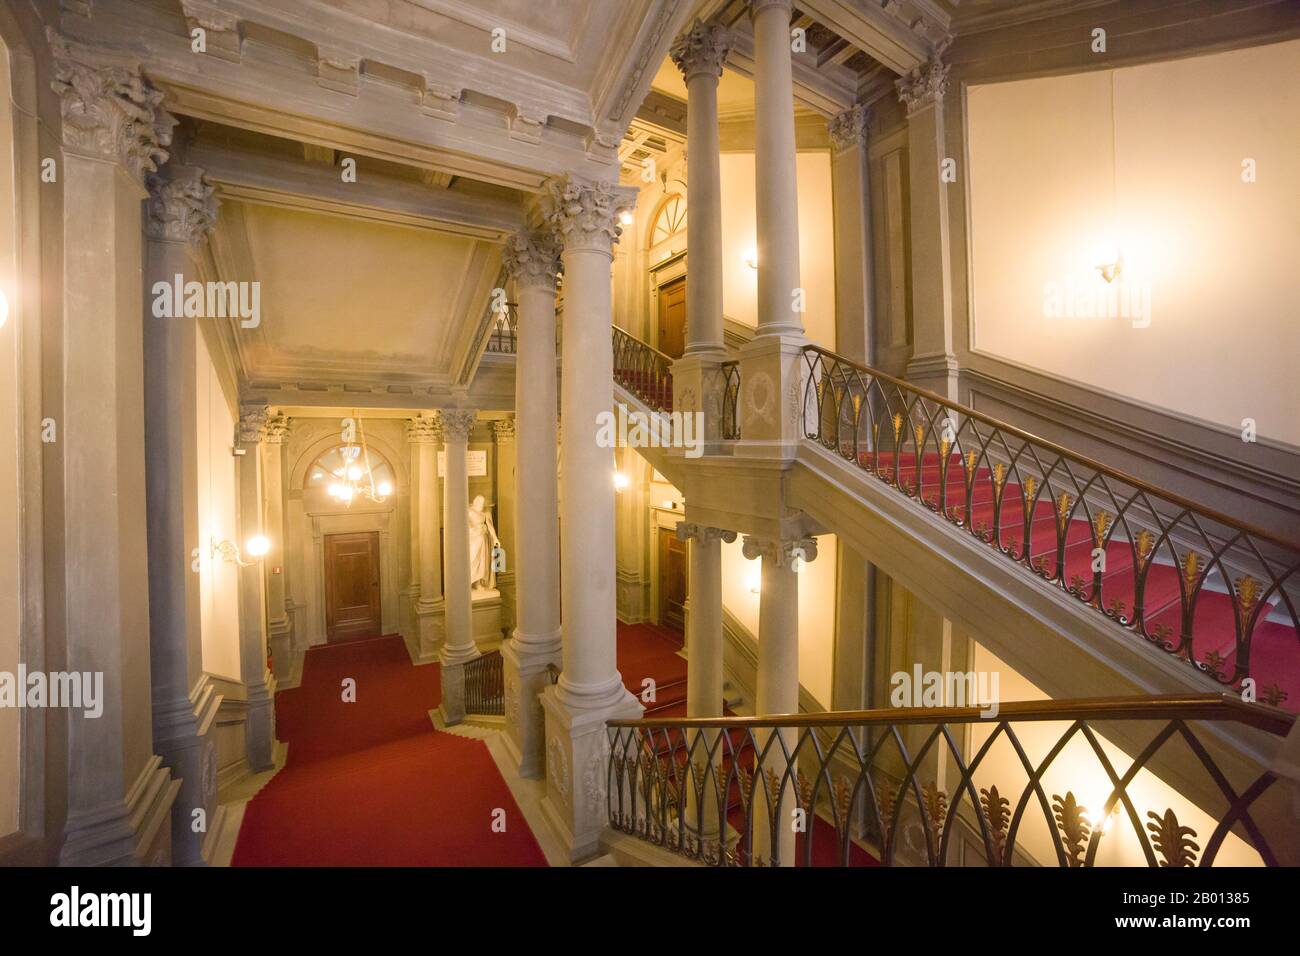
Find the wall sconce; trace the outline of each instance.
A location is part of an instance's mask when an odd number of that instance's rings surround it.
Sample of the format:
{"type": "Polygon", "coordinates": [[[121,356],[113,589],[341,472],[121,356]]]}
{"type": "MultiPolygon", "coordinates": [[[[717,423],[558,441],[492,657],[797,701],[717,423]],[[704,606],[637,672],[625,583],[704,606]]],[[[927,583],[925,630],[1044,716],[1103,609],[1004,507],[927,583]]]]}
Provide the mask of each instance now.
{"type": "Polygon", "coordinates": [[[613,482],[616,493],[620,493],[630,486],[630,479],[626,474],[616,471],[613,477],[613,482]]]}
{"type": "Polygon", "coordinates": [[[1099,264],[1095,267],[1102,277],[1108,284],[1112,282],[1121,275],[1123,267],[1123,255],[1119,254],[1113,262],[1099,264]]]}
{"type": "Polygon", "coordinates": [[[255,560],[245,561],[241,552],[239,546],[229,539],[223,539],[219,541],[215,537],[211,537],[210,548],[210,556],[215,559],[218,555],[224,560],[242,567],[252,566],[259,559],[268,553],[270,546],[269,539],[259,534],[250,538],[245,544],[244,552],[251,556],[255,560]]]}
{"type": "Polygon", "coordinates": [[[759,576],[755,574],[751,574],[746,577],[745,582],[745,586],[751,594],[759,595],[761,588],[761,580],[759,576]]]}
{"type": "Polygon", "coordinates": [[[9,313],[9,305],[7,297],[3,289],[0,289],[0,328],[3,328],[7,321],[9,313]]]}
{"type": "Polygon", "coordinates": [[[619,216],[620,223],[624,226],[631,226],[634,221],[634,216],[632,210],[629,208],[620,211],[619,216]]]}
{"type": "Polygon", "coordinates": [[[747,254],[745,260],[746,264],[752,269],[757,270],[758,265],[757,252],[754,250],[750,250],[747,254]]]}

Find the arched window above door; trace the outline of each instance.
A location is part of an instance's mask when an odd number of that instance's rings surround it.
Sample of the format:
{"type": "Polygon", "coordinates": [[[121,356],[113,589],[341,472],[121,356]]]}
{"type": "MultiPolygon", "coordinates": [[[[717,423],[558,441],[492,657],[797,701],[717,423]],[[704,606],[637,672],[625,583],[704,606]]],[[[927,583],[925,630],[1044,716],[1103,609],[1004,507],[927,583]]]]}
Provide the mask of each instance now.
{"type": "Polygon", "coordinates": [[[669,194],[661,206],[651,234],[651,245],[657,245],[686,230],[687,214],[686,197],[679,193],[669,194]]]}
{"type": "Polygon", "coordinates": [[[318,457],[306,474],[305,488],[320,488],[341,504],[349,505],[354,498],[385,499],[392,494],[396,484],[393,468],[384,457],[372,448],[352,444],[335,446],[318,457]]]}

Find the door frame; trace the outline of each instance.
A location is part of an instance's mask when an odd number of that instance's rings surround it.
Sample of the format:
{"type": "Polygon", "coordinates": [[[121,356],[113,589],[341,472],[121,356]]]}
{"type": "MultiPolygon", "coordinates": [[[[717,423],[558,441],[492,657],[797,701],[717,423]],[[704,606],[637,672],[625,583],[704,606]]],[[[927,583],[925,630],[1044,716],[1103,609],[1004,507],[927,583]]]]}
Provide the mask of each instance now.
{"type": "MultiPolygon", "coordinates": [[[[322,562],[327,562],[329,553],[328,542],[329,538],[364,536],[374,543],[373,559],[377,563],[374,572],[378,577],[378,584],[370,587],[378,587],[377,618],[374,622],[379,634],[387,633],[383,627],[383,593],[384,579],[382,558],[380,552],[380,534],[378,530],[354,531],[332,532],[322,536],[322,562]]],[[[331,579],[328,568],[322,565],[322,574],[324,583],[323,608],[326,642],[330,641],[331,579]]]]}
{"type": "Polygon", "coordinates": [[[340,514],[310,514],[312,561],[314,570],[311,576],[314,592],[309,599],[318,615],[319,629],[309,637],[313,647],[327,642],[324,537],[334,534],[379,532],[381,634],[399,633],[397,582],[392,536],[390,531],[392,511],[372,511],[340,514]]]}
{"type": "MultiPolygon", "coordinates": [[[[659,298],[662,287],[687,276],[687,253],[685,249],[649,266],[649,290],[648,341],[656,348],[660,347],[658,330],[659,326],[659,298]]],[[[687,318],[688,323],[690,318],[688,313],[687,318]]]]}

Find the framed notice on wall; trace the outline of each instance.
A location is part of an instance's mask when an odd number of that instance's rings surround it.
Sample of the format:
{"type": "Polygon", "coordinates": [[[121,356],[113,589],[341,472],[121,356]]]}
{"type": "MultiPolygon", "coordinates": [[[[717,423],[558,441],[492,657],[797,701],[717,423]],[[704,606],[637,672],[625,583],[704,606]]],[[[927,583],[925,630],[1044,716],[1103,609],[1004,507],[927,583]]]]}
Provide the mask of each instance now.
{"type": "MultiPolygon", "coordinates": [[[[467,450],[466,457],[469,477],[481,477],[487,475],[487,450],[471,450],[467,450]]],[[[445,451],[438,451],[438,477],[445,477],[445,451]]]]}

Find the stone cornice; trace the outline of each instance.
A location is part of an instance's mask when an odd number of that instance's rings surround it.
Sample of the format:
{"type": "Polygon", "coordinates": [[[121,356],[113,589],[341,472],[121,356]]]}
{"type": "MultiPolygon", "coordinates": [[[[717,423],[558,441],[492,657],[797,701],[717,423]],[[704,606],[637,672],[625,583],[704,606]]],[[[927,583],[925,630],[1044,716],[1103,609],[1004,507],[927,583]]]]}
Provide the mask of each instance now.
{"type": "Polygon", "coordinates": [[[475,410],[453,409],[444,409],[439,412],[439,420],[441,424],[445,442],[467,442],[477,418],[477,414],[475,410]]]}
{"type": "Polygon", "coordinates": [[[828,124],[828,130],[834,152],[838,153],[851,148],[863,145],[870,117],[870,113],[865,105],[857,104],[831,118],[828,124]]]}
{"type": "Polygon", "coordinates": [[[745,558],[751,560],[758,558],[775,561],[777,567],[790,567],[793,559],[798,558],[805,562],[810,562],[817,557],[817,542],[815,538],[807,537],[780,541],[747,535],[743,538],[742,551],[745,558]]]}
{"type": "Polygon", "coordinates": [[[694,76],[702,74],[717,78],[721,76],[726,58],[730,50],[732,39],[728,30],[719,24],[706,24],[697,18],[691,27],[675,39],[670,49],[670,55],[688,83],[694,76]]]}
{"type": "Polygon", "coordinates": [[[146,231],[150,239],[198,245],[212,230],[215,224],[218,205],[213,186],[208,183],[201,170],[181,167],[167,170],[168,175],[150,174],[146,181],[149,192],[146,213],[146,231]]]}
{"type": "Polygon", "coordinates": [[[163,94],[142,75],[138,66],[107,62],[88,49],[72,44],[51,30],[48,34],[53,56],[53,80],[50,87],[60,96],[62,144],[69,151],[118,163],[143,185],[145,176],[155,171],[167,158],[175,120],[162,106],[163,94]]]}
{"type": "Polygon", "coordinates": [[[714,541],[734,542],[737,536],[735,531],[717,528],[690,522],[679,522],[676,526],[676,536],[681,541],[694,540],[702,544],[708,544],[714,541]]]}
{"type": "Polygon", "coordinates": [[[567,175],[548,179],[546,185],[547,204],[546,221],[566,251],[597,251],[612,255],[612,247],[621,234],[619,211],[635,204],[635,190],[616,186],[606,182],[567,175]]]}
{"type": "Polygon", "coordinates": [[[410,443],[417,444],[442,444],[443,438],[441,423],[437,418],[426,418],[422,417],[409,420],[407,424],[407,438],[410,443]]]}
{"type": "Polygon", "coordinates": [[[918,111],[941,101],[947,93],[949,66],[938,59],[933,59],[897,79],[896,84],[900,100],[905,106],[909,117],[918,111]]]}
{"type": "Polygon", "coordinates": [[[507,238],[503,255],[503,264],[509,276],[521,286],[529,287],[536,286],[554,290],[560,268],[559,247],[555,237],[549,234],[526,234],[520,233],[507,238]]]}

